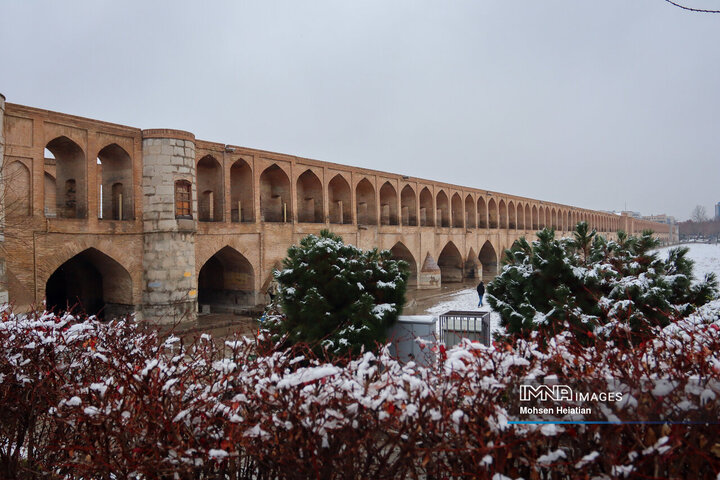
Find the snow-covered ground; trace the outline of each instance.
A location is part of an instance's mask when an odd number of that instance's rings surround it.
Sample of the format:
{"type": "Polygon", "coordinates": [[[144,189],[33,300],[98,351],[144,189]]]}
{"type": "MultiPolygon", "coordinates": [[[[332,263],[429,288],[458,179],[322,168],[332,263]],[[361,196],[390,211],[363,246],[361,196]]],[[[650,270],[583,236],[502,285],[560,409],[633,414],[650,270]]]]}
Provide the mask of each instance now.
{"type": "MultiPolygon", "coordinates": [[[[428,314],[439,315],[451,310],[476,311],[491,311],[491,319],[493,332],[500,328],[499,322],[500,318],[496,312],[492,312],[490,306],[485,302],[483,308],[477,309],[478,300],[477,293],[474,289],[463,289],[452,295],[449,300],[445,300],[425,310],[428,314]]],[[[707,273],[714,272],[720,279],[720,244],[682,244],[689,248],[688,257],[695,262],[694,272],[696,279],[702,279],[707,273]]],[[[667,256],[668,250],[677,246],[663,248],[659,250],[662,256],[667,256]]]]}

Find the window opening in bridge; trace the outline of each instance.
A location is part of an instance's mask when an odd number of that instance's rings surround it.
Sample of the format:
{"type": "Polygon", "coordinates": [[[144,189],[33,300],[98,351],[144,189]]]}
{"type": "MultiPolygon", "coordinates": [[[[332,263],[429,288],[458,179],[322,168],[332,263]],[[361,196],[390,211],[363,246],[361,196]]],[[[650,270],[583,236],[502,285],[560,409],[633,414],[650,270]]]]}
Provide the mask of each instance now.
{"type": "Polygon", "coordinates": [[[381,220],[381,225],[398,225],[397,204],[397,196],[395,188],[388,182],[385,182],[380,190],[381,220]]]}
{"type": "Polygon", "coordinates": [[[508,228],[513,230],[517,228],[517,221],[516,217],[517,213],[516,212],[516,207],[515,205],[511,200],[508,204],[508,228]]]}
{"type": "Polygon", "coordinates": [[[476,222],[477,218],[477,214],[474,201],[471,195],[467,195],[465,201],[465,207],[466,227],[467,229],[478,227],[476,222]]]}
{"type": "Polygon", "coordinates": [[[23,163],[19,161],[15,161],[7,165],[3,180],[6,189],[5,196],[5,212],[8,217],[22,217],[30,215],[31,211],[31,193],[30,172],[27,166],[23,163]]]}
{"type": "Polygon", "coordinates": [[[483,273],[482,278],[486,282],[494,279],[498,271],[498,264],[496,251],[490,241],[486,241],[482,247],[478,256],[479,261],[482,265],[482,269],[483,273]]]}
{"type": "Polygon", "coordinates": [[[418,226],[417,209],[417,201],[415,192],[411,186],[407,185],[401,190],[401,211],[402,225],[407,226],[418,226]]]}
{"type": "Polygon", "coordinates": [[[529,230],[532,228],[531,225],[532,220],[530,207],[527,203],[525,206],[524,220],[523,227],[524,230],[529,230]]]}
{"type": "Polygon", "coordinates": [[[130,220],[134,218],[132,191],[133,178],[131,158],[125,150],[116,144],[112,144],[103,148],[99,153],[97,159],[97,174],[99,189],[99,202],[98,217],[103,219],[122,220],[130,220]],[[120,185],[119,191],[115,185],[120,185]]]}
{"type": "Polygon", "coordinates": [[[55,184],[56,216],[62,218],[87,218],[87,201],[86,160],[84,151],[74,142],[67,137],[62,136],[50,141],[45,148],[51,153],[54,158],[45,158],[45,171],[56,178],[55,184]]]}
{"type": "Polygon", "coordinates": [[[198,220],[204,222],[219,222],[223,220],[223,193],[224,189],[223,184],[222,169],[218,161],[212,155],[206,155],[197,163],[197,186],[198,192],[203,192],[198,197],[198,220]]]}
{"type": "Polygon", "coordinates": [[[250,263],[245,257],[232,247],[225,246],[206,261],[199,273],[198,280],[198,297],[199,309],[201,313],[240,313],[255,304],[254,275],[253,269],[250,263]]]}
{"type": "Polygon", "coordinates": [[[56,312],[70,311],[75,312],[83,312],[103,318],[110,319],[133,312],[132,291],[132,280],[126,269],[113,259],[96,249],[90,248],[76,255],[58,267],[48,279],[46,283],[46,299],[47,309],[56,312]]]}
{"type": "Polygon", "coordinates": [[[450,227],[449,205],[449,201],[444,191],[440,190],[437,195],[436,200],[436,215],[438,226],[445,227],[450,227]]]}
{"type": "Polygon", "coordinates": [[[497,205],[494,199],[492,197],[488,202],[488,214],[489,228],[498,229],[498,212],[497,205]]]}
{"type": "Polygon", "coordinates": [[[248,164],[243,159],[239,159],[233,163],[230,171],[231,209],[231,216],[232,222],[254,222],[254,203],[252,177],[252,172],[248,164]]]}
{"type": "Polygon", "coordinates": [[[183,218],[192,219],[192,202],[191,185],[189,181],[183,180],[179,180],[175,182],[175,212],[176,218],[183,218]]]}
{"type": "Polygon", "coordinates": [[[503,229],[508,228],[508,217],[507,208],[506,204],[504,200],[500,200],[498,205],[499,215],[499,228],[503,229]]]}
{"type": "Polygon", "coordinates": [[[337,224],[353,224],[352,216],[351,195],[350,185],[339,173],[330,181],[328,194],[330,203],[329,210],[330,223],[337,224]]]}
{"type": "Polygon", "coordinates": [[[539,230],[539,217],[538,210],[536,206],[532,206],[531,225],[531,229],[535,230],[539,230]]]}
{"type": "Polygon", "coordinates": [[[414,257],[410,251],[402,242],[399,242],[394,245],[390,251],[394,259],[403,260],[408,264],[410,275],[408,279],[408,286],[417,286],[417,264],[414,257]]]}
{"type": "Polygon", "coordinates": [[[487,207],[484,198],[480,197],[478,200],[478,228],[488,228],[488,222],[487,207]]]}
{"type": "Polygon", "coordinates": [[[358,184],[356,188],[356,203],[357,217],[358,225],[377,225],[377,213],[375,195],[375,191],[371,183],[366,179],[362,179],[358,184]]]}
{"type": "Polygon", "coordinates": [[[438,259],[437,263],[441,271],[441,282],[446,283],[461,282],[463,279],[463,261],[462,256],[453,242],[449,242],[442,251],[438,259]]]}
{"type": "Polygon", "coordinates": [[[56,182],[54,177],[50,173],[45,172],[43,186],[44,184],[44,213],[45,217],[51,218],[56,217],[56,182]]]}
{"type": "Polygon", "coordinates": [[[452,197],[452,226],[455,228],[464,228],[463,217],[463,204],[461,198],[456,192],[452,197]]]}
{"type": "Polygon", "coordinates": [[[291,191],[289,178],[278,165],[274,164],[263,171],[260,180],[260,190],[261,220],[268,222],[291,222],[292,218],[291,191]]]}
{"type": "Polygon", "coordinates": [[[420,196],[420,226],[428,226],[432,227],[435,226],[435,208],[433,200],[432,195],[427,187],[422,189],[420,196]]]}
{"type": "Polygon", "coordinates": [[[310,170],[307,170],[297,178],[297,197],[298,221],[306,223],[324,223],[323,214],[323,196],[322,185],[318,177],[310,170]]]}

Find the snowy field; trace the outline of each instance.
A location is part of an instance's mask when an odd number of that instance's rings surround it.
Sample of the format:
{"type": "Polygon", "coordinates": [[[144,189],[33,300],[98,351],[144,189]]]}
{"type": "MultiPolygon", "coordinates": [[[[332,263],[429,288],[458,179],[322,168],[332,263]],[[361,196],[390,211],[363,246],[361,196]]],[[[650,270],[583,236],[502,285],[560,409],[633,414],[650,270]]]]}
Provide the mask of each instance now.
{"type": "MultiPolygon", "coordinates": [[[[477,292],[473,289],[466,289],[459,291],[448,300],[441,302],[426,310],[427,314],[438,315],[451,310],[476,311],[491,311],[491,318],[492,328],[493,332],[497,331],[500,327],[499,323],[500,319],[499,314],[491,310],[486,301],[481,309],[477,309],[478,299],[477,292]]],[[[690,249],[687,256],[695,262],[694,271],[696,280],[701,279],[708,273],[714,272],[720,278],[720,244],[682,244],[690,249]]],[[[660,248],[659,251],[666,258],[668,250],[678,246],[660,248]]]]}

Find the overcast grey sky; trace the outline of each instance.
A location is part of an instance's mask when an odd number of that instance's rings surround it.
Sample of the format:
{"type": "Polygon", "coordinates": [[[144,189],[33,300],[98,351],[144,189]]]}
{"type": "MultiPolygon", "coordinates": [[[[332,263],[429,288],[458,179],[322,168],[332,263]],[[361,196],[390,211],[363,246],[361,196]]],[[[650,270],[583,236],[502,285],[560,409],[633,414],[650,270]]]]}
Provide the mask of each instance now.
{"type": "MultiPolygon", "coordinates": [[[[711,210],[720,197],[720,15],[689,13],[660,0],[501,0],[447,1],[399,0],[176,1],[0,1],[0,91],[12,102],[144,128],[174,128],[192,131],[198,138],[354,165],[596,209],[667,213],[686,220],[697,203],[711,210]]],[[[720,8],[720,0],[686,0],[684,4],[702,8],[720,8]]]]}

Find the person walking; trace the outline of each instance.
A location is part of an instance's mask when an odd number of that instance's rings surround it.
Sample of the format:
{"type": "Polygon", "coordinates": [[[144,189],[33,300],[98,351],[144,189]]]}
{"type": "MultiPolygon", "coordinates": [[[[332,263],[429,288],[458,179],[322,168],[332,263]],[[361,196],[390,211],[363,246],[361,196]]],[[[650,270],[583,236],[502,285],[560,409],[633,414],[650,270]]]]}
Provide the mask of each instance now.
{"type": "Polygon", "coordinates": [[[485,291],[484,283],[481,280],[477,287],[477,292],[479,296],[479,301],[478,308],[482,307],[483,305],[483,298],[485,291]]]}

